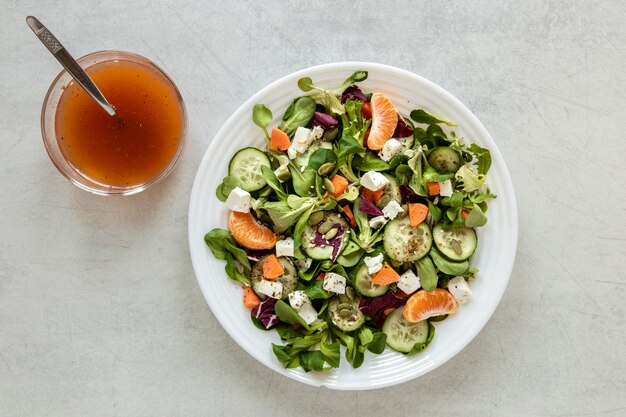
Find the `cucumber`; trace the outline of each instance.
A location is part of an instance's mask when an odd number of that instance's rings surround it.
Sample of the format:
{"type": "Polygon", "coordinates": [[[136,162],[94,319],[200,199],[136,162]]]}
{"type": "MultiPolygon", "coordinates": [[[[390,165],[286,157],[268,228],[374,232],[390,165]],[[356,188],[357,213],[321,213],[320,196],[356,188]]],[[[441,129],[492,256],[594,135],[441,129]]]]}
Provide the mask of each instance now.
{"type": "Polygon", "coordinates": [[[438,147],[433,150],[430,154],[428,158],[428,162],[433,168],[439,172],[448,172],[455,173],[459,169],[462,164],[461,158],[458,152],[448,147],[438,147]]]}
{"type": "Polygon", "coordinates": [[[256,148],[250,147],[239,150],[232,158],[229,164],[229,175],[236,178],[240,183],[243,190],[250,192],[259,190],[267,184],[262,173],[261,166],[266,166],[271,169],[271,164],[267,156],[263,152],[256,148]]]}
{"type": "Polygon", "coordinates": [[[468,259],[474,252],[477,246],[477,236],[475,230],[471,228],[453,228],[445,229],[441,222],[435,225],[433,229],[433,239],[438,250],[447,258],[453,261],[463,261],[468,259]]]}
{"type": "Polygon", "coordinates": [[[468,271],[469,267],[469,261],[467,260],[459,262],[454,262],[449,260],[442,256],[440,252],[436,248],[436,244],[431,249],[429,253],[430,258],[440,271],[446,274],[455,276],[464,275],[468,271]]]}
{"type": "Polygon", "coordinates": [[[330,212],[325,212],[317,224],[307,224],[302,234],[302,248],[308,257],[317,260],[335,260],[343,250],[349,241],[349,225],[338,213],[330,212]],[[334,237],[322,240],[324,243],[316,244],[315,239],[316,235],[329,236],[328,234],[334,229],[339,231],[343,228],[343,234],[337,251],[332,244],[326,244],[326,242],[337,239],[338,234],[334,237]]]}
{"type": "Polygon", "coordinates": [[[389,222],[385,228],[383,240],[384,249],[388,256],[394,260],[400,262],[411,262],[416,261],[427,255],[432,246],[432,239],[431,230],[425,221],[416,227],[410,226],[409,216],[402,218],[397,218],[389,222]]]}
{"type": "Polygon", "coordinates": [[[330,299],[328,305],[328,316],[333,324],[342,331],[349,332],[358,329],[365,322],[365,315],[359,310],[360,299],[351,287],[346,287],[346,294],[338,294],[330,299]]]}
{"type": "Polygon", "coordinates": [[[383,188],[384,192],[383,196],[379,200],[375,202],[378,208],[383,209],[391,200],[395,200],[399,203],[402,201],[400,189],[397,182],[395,178],[388,174],[383,174],[390,182],[383,188]]]}
{"type": "MultiPolygon", "coordinates": [[[[275,280],[283,284],[282,300],[288,298],[288,294],[294,291],[298,282],[298,277],[296,269],[292,263],[286,257],[277,257],[284,269],[284,274],[275,280]]],[[[268,257],[269,255],[265,255],[253,265],[250,278],[252,289],[258,294],[260,298],[264,299],[266,296],[257,292],[258,284],[263,280],[263,265],[268,257]]]]}
{"type": "Polygon", "coordinates": [[[410,323],[405,320],[403,316],[404,306],[396,309],[386,317],[383,325],[382,330],[387,336],[386,341],[387,345],[394,350],[403,353],[409,353],[416,344],[427,342],[429,334],[429,326],[427,320],[420,321],[415,323],[410,323]]]}
{"type": "Polygon", "coordinates": [[[375,297],[380,296],[386,293],[389,289],[389,285],[382,285],[372,284],[372,275],[369,273],[367,265],[363,264],[358,270],[355,277],[354,282],[354,288],[360,295],[368,297],[375,297]]]}

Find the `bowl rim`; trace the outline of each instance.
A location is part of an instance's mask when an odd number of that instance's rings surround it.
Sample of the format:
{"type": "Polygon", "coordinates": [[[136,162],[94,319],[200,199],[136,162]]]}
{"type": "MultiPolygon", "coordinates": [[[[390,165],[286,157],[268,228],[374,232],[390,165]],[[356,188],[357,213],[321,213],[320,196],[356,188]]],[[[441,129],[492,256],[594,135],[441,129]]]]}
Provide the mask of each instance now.
{"type": "MultiPolygon", "coordinates": [[[[56,141],[56,137],[49,138],[46,132],[46,117],[48,112],[56,109],[58,103],[50,105],[49,111],[48,106],[53,94],[59,88],[64,89],[67,84],[61,86],[61,79],[69,73],[64,68],[58,73],[48,88],[41,107],[40,120],[40,127],[43,143],[50,160],[59,172],[74,185],[83,190],[99,196],[130,196],[141,192],[158,183],[168,176],[174,169],[187,142],[188,118],[185,102],[177,85],[168,73],[157,64],[145,56],[132,52],[116,50],[100,50],[91,52],[76,59],[80,66],[85,69],[109,60],[120,59],[130,60],[153,68],[169,83],[176,95],[176,99],[180,106],[182,113],[182,129],[178,147],[167,166],[154,177],[147,182],[129,187],[99,185],[103,188],[94,188],[88,184],[92,183],[97,184],[96,182],[85,177],[66,160],[66,164],[72,169],[83,182],[69,174],[66,167],[61,164],[53,154],[52,142],[56,141]],[[92,58],[104,58],[109,55],[111,56],[95,63],[87,63],[92,58]]],[[[51,116],[53,124],[56,116],[52,114],[51,116]]],[[[70,77],[68,83],[74,78],[70,77]]]]}
{"type": "Polygon", "coordinates": [[[188,230],[189,248],[195,275],[206,302],[222,327],[239,346],[255,359],[277,373],[300,382],[317,387],[324,386],[330,389],[341,390],[365,390],[383,388],[399,384],[420,377],[442,365],[462,351],[488,323],[501,301],[510,280],[516,258],[518,238],[518,214],[516,197],[509,171],[502,155],[495,141],[481,122],[459,99],[437,84],[413,72],[385,64],[363,61],[346,61],[318,65],[305,68],[281,77],[259,90],[240,105],[224,122],[211,141],[198,167],[191,191],[188,215],[188,230]],[[273,90],[278,86],[292,82],[304,76],[312,76],[316,73],[328,70],[337,71],[354,71],[354,67],[370,71],[383,71],[393,75],[398,74],[405,77],[416,79],[432,88],[436,94],[455,106],[474,122],[480,136],[489,142],[489,149],[494,157],[502,162],[502,175],[500,179],[508,190],[507,196],[514,210],[507,214],[509,230],[511,254],[508,264],[504,267],[505,277],[501,279],[499,290],[494,296],[495,301],[489,305],[483,322],[474,328],[470,335],[447,357],[440,356],[419,373],[365,387],[357,387],[326,384],[324,380],[299,378],[244,347],[234,335],[232,330],[224,324],[219,312],[214,311],[210,301],[209,290],[200,277],[200,258],[194,255],[196,246],[204,243],[196,242],[197,233],[192,224],[198,204],[203,168],[210,163],[210,155],[215,153],[219,146],[215,138],[221,137],[234,121],[242,117],[243,113],[262,97],[273,90]]]}

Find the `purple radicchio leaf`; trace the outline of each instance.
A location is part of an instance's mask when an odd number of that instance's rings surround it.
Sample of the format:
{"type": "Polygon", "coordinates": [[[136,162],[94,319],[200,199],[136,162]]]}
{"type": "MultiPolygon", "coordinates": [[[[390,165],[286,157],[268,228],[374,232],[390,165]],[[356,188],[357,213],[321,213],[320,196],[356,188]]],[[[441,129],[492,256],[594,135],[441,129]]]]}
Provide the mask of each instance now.
{"type": "Polygon", "coordinates": [[[275,305],[278,300],[266,296],[266,299],[261,301],[257,307],[253,308],[251,312],[253,316],[263,323],[266,329],[269,329],[273,326],[280,322],[278,317],[275,312],[275,305]]]}
{"type": "Polygon", "coordinates": [[[374,323],[377,328],[381,328],[386,317],[384,311],[390,308],[397,308],[406,304],[408,298],[398,297],[393,291],[389,291],[382,296],[370,298],[363,298],[359,306],[360,311],[374,320],[374,323]]]}
{"type": "Polygon", "coordinates": [[[334,223],[332,228],[337,228],[338,230],[337,234],[332,239],[328,240],[324,238],[323,234],[316,230],[314,238],[314,242],[315,246],[323,247],[326,246],[332,246],[333,248],[331,259],[334,263],[339,256],[343,238],[346,232],[346,228],[342,225],[338,223],[334,223]]]}
{"type": "Polygon", "coordinates": [[[366,198],[362,198],[361,202],[358,209],[369,216],[372,217],[382,216],[383,214],[382,210],[378,208],[375,204],[368,199],[366,198]]]}
{"type": "Polygon", "coordinates": [[[413,203],[418,203],[427,204],[424,198],[415,193],[408,185],[402,184],[400,188],[402,204],[413,203]]]}
{"type": "Polygon", "coordinates": [[[364,93],[360,89],[357,85],[351,85],[345,89],[341,96],[340,102],[343,104],[349,99],[356,101],[368,102],[364,93]]]}
{"type": "Polygon", "coordinates": [[[320,112],[315,111],[313,119],[313,126],[321,126],[324,130],[328,130],[338,126],[339,123],[337,119],[327,114],[320,112]]]}
{"type": "Polygon", "coordinates": [[[394,138],[403,138],[408,137],[413,135],[413,128],[405,122],[403,117],[399,114],[398,115],[398,121],[394,132],[392,136],[394,138]]]}

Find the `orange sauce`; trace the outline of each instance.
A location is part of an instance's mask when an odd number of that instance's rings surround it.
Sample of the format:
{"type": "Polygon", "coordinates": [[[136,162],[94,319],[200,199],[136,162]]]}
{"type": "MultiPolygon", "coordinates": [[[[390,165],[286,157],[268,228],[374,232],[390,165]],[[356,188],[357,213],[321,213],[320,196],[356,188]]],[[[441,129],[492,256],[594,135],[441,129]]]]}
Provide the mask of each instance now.
{"type": "Polygon", "coordinates": [[[177,153],[184,129],[184,111],[177,92],[167,78],[153,68],[128,60],[115,60],[95,64],[86,70],[120,117],[122,122],[110,116],[74,81],[67,85],[59,100],[55,121],[56,133],[62,152],[71,165],[84,176],[101,184],[112,186],[129,187],[145,184],[160,174],[170,163],[177,153]]]}

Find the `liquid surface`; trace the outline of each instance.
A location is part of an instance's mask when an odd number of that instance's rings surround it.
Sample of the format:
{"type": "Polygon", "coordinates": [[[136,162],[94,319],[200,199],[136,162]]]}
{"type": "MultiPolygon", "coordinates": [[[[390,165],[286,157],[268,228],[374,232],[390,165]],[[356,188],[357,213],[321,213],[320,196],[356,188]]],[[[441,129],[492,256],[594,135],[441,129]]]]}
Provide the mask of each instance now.
{"type": "Polygon", "coordinates": [[[58,141],[65,158],[84,176],[100,184],[123,187],[131,187],[146,183],[160,174],[170,163],[177,152],[184,128],[184,114],[176,90],[165,77],[154,69],[139,63],[126,60],[116,60],[96,64],[85,69],[120,117],[121,121],[108,115],[76,82],[72,81],[65,89],[59,101],[55,122],[58,141]]]}

